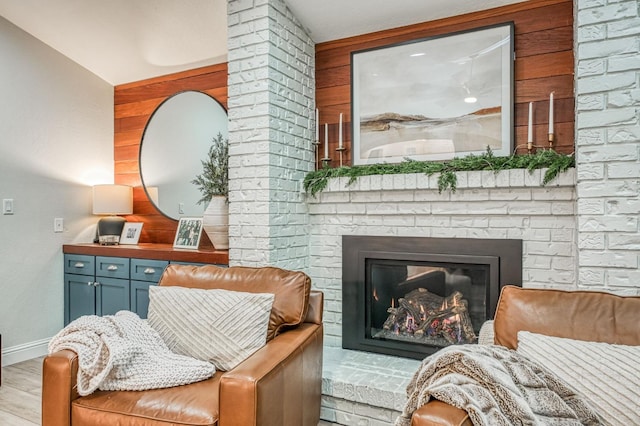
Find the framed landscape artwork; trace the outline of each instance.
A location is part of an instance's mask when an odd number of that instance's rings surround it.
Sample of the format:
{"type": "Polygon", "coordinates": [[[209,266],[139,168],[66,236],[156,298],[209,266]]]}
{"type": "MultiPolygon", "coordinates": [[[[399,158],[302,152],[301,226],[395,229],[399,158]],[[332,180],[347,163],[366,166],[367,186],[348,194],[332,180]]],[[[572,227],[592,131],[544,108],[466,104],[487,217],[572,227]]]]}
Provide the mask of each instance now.
{"type": "Polygon", "coordinates": [[[444,160],[485,152],[489,146],[496,156],[509,156],[513,150],[513,65],[514,59],[513,22],[356,52],[351,55],[352,96],[353,164],[396,163],[406,160],[444,160]]]}

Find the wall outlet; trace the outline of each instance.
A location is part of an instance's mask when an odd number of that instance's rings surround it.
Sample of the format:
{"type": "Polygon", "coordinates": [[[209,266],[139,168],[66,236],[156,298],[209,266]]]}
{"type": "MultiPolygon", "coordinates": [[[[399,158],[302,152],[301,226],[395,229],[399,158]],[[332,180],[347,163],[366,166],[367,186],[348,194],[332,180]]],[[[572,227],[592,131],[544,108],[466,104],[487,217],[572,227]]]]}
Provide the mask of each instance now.
{"type": "Polygon", "coordinates": [[[14,214],[14,200],[12,199],[3,199],[2,202],[2,211],[3,215],[10,215],[14,214]]]}
{"type": "Polygon", "coordinates": [[[55,233],[59,233],[64,231],[64,219],[62,218],[54,218],[54,231],[55,233]]]}

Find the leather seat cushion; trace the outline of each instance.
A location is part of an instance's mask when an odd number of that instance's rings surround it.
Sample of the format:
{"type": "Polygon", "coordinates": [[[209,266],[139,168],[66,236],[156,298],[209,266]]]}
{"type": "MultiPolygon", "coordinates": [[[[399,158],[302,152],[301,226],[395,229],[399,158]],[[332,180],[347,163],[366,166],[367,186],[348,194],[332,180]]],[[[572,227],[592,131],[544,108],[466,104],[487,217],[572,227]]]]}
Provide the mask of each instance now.
{"type": "Polygon", "coordinates": [[[105,426],[112,425],[176,425],[212,426],[217,424],[219,416],[219,386],[220,378],[223,372],[217,372],[214,376],[207,380],[187,385],[161,389],[142,391],[120,391],[116,392],[98,391],[88,396],[76,399],[72,404],[72,422],[73,426],[80,425],[105,426]]]}

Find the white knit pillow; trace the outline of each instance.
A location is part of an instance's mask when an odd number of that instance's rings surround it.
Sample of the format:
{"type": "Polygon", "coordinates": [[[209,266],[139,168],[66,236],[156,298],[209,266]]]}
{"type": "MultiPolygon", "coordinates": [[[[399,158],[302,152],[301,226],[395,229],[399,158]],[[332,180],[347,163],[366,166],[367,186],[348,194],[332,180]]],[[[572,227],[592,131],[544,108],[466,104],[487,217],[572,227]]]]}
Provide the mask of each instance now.
{"type": "Polygon", "coordinates": [[[232,369],[266,343],[267,331],[274,295],[270,293],[252,293],[215,289],[208,290],[171,286],[150,286],[148,318],[150,326],[156,330],[173,352],[211,362],[217,369],[227,371],[232,369]]]}
{"type": "Polygon", "coordinates": [[[598,342],[589,342],[548,336],[521,331],[518,334],[518,343],[517,352],[540,364],[572,387],[602,418],[605,425],[640,425],[640,346],[615,345],[598,342]]]}

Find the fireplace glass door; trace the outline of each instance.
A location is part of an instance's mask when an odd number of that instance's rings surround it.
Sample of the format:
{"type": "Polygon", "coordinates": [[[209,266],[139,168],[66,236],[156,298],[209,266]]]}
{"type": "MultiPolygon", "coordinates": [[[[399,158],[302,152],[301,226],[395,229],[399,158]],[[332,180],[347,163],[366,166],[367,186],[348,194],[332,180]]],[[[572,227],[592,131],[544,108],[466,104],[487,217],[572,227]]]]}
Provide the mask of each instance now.
{"type": "Polygon", "coordinates": [[[490,284],[490,268],[488,264],[417,262],[412,262],[382,259],[368,259],[366,269],[367,273],[365,294],[369,321],[367,333],[371,339],[392,340],[433,346],[438,348],[454,344],[475,343],[481,326],[487,318],[488,291],[490,284]]]}

